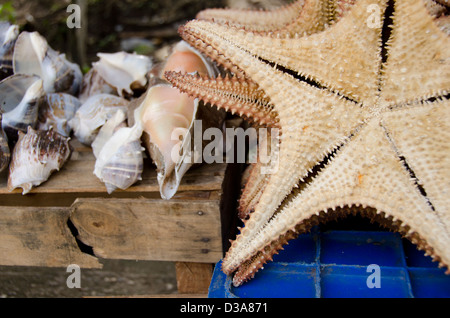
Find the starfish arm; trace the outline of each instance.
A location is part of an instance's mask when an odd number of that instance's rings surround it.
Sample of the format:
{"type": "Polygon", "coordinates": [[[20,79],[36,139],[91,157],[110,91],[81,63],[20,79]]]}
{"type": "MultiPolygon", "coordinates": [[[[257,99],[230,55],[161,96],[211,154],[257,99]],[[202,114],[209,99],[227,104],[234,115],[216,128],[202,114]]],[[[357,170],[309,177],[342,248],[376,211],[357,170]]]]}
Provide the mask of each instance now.
{"type": "Polygon", "coordinates": [[[415,105],[383,114],[383,125],[397,150],[413,173],[414,177],[423,189],[430,203],[435,211],[442,219],[448,229],[450,229],[450,193],[448,189],[450,189],[450,124],[448,120],[450,116],[450,100],[446,100],[424,106],[422,105],[415,105]],[[403,128],[408,126],[408,130],[403,128]]]}
{"type": "Polygon", "coordinates": [[[277,113],[273,111],[273,106],[262,90],[258,88],[257,84],[249,80],[235,77],[213,78],[198,75],[184,74],[173,72],[165,72],[166,79],[183,92],[200,99],[205,103],[209,103],[230,112],[234,114],[238,114],[246,119],[261,125],[266,125],[269,127],[278,127],[278,118],[277,113]]]}
{"type": "Polygon", "coordinates": [[[260,130],[259,135],[257,153],[257,159],[256,163],[252,164],[251,171],[238,202],[238,214],[241,219],[247,219],[254,210],[269,180],[269,174],[273,173],[277,169],[279,164],[278,160],[278,151],[279,145],[278,140],[279,136],[279,132],[275,130],[269,130],[264,133],[260,130]],[[274,132],[277,135],[273,135],[274,132]]]}
{"type": "Polygon", "coordinates": [[[238,201],[238,215],[240,219],[247,219],[254,210],[256,205],[259,200],[268,181],[268,176],[261,173],[262,164],[258,162],[252,165],[252,169],[250,173],[250,177],[248,181],[245,185],[241,195],[238,201]]]}
{"type": "Polygon", "coordinates": [[[393,19],[393,28],[391,37],[388,43],[388,57],[383,69],[382,94],[382,104],[387,105],[402,104],[417,100],[449,94],[450,90],[450,38],[440,30],[427,10],[422,0],[396,0],[395,5],[395,11],[393,19]]]}
{"type": "Polygon", "coordinates": [[[281,32],[292,34],[296,34],[306,35],[318,32],[324,30],[333,18],[334,8],[334,0],[302,0],[296,1],[289,5],[273,10],[258,11],[254,10],[224,9],[207,9],[201,12],[197,15],[197,19],[202,20],[213,21],[218,24],[225,24],[230,25],[250,31],[265,34],[281,32]]]}
{"type": "Polygon", "coordinates": [[[219,8],[207,9],[200,11],[197,15],[195,19],[212,21],[216,23],[233,25],[239,27],[245,28],[246,30],[263,32],[280,29],[282,28],[291,21],[295,20],[301,13],[304,4],[303,0],[292,2],[294,3],[272,10],[260,10],[238,9],[223,9],[219,8]]]}
{"type": "MultiPolygon", "coordinates": [[[[231,272],[237,264],[229,264],[228,260],[234,258],[233,254],[246,250],[246,246],[252,241],[255,230],[261,227],[274,212],[296,184],[308,175],[312,168],[356,130],[358,126],[363,123],[365,112],[360,106],[330,95],[325,101],[319,93],[322,91],[309,87],[304,87],[292,78],[297,87],[293,86],[289,90],[293,95],[283,94],[281,89],[275,90],[280,92],[280,96],[274,95],[275,99],[284,97],[284,104],[290,111],[286,114],[285,109],[281,108],[280,119],[282,130],[279,157],[279,167],[275,172],[269,175],[269,179],[250,219],[246,221],[241,233],[233,243],[223,262],[224,268],[231,272]],[[324,122],[329,122],[324,127],[320,124],[324,122]],[[296,149],[303,149],[300,153],[296,149]]],[[[275,105],[280,105],[276,101],[275,105]]]]}
{"type": "Polygon", "coordinates": [[[271,249],[270,245],[277,246],[278,242],[290,231],[295,231],[296,226],[310,219],[315,215],[319,216],[321,211],[347,206],[374,207],[379,215],[382,211],[388,217],[401,224],[402,232],[411,237],[421,237],[414,242],[424,249],[436,260],[447,266],[449,262],[449,252],[450,240],[447,227],[443,224],[443,220],[433,211],[410,177],[408,172],[403,165],[389,139],[378,122],[374,120],[354,136],[352,141],[341,148],[328,165],[306,188],[283,209],[274,216],[258,234],[247,248],[249,251],[235,255],[245,259],[233,259],[238,265],[243,264],[262,251],[271,249]],[[388,178],[392,182],[385,182],[388,178]],[[250,253],[250,257],[245,256],[250,253]]]}
{"type": "MultiPolygon", "coordinates": [[[[242,48],[266,62],[298,76],[314,82],[319,86],[324,87],[356,101],[370,104],[374,102],[379,88],[379,75],[381,63],[380,53],[381,49],[381,23],[375,26],[367,22],[373,13],[367,11],[368,4],[373,4],[374,0],[362,0],[355,4],[351,11],[330,29],[305,37],[287,37],[278,38],[274,35],[258,35],[238,29],[202,21],[189,24],[184,28],[194,27],[198,30],[204,30],[219,43],[233,47],[242,48]]],[[[232,50],[223,50],[209,41],[210,45],[231,59],[232,50]]],[[[383,10],[380,8],[377,18],[381,22],[383,10]]],[[[384,8],[384,1],[376,0],[379,7],[384,8]]],[[[240,60],[235,62],[236,66],[240,64],[240,60]]]]}

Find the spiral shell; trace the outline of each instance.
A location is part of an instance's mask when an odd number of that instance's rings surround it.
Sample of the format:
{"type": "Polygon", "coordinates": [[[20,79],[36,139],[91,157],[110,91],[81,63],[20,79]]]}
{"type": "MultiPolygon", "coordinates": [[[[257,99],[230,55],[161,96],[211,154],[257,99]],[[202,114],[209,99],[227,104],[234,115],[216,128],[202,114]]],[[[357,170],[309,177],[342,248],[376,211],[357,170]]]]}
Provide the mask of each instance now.
{"type": "Polygon", "coordinates": [[[83,103],[90,97],[100,94],[104,94],[117,95],[117,90],[112,86],[105,81],[93,67],[83,76],[80,92],[78,96],[79,100],[83,103]]]}
{"type": "MultiPolygon", "coordinates": [[[[105,83],[116,89],[118,95],[122,97],[126,95],[129,96],[133,96],[135,90],[144,90],[147,84],[147,74],[153,65],[150,58],[146,56],[133,53],[119,52],[116,53],[98,53],[97,56],[101,59],[97,62],[93,63],[93,69],[99,76],[102,81],[96,83],[104,89],[105,89],[105,83]]],[[[91,75],[95,77],[95,73],[91,75]]]]}
{"type": "MultiPolygon", "coordinates": [[[[213,121],[217,119],[213,114],[210,118],[202,117],[206,111],[199,111],[199,101],[181,92],[162,78],[154,81],[154,85],[148,89],[140,105],[135,112],[134,120],[140,121],[144,131],[144,144],[157,168],[157,175],[161,197],[169,200],[177,191],[182,178],[185,173],[194,163],[194,156],[191,151],[191,139],[193,132],[195,119],[201,119],[205,122],[205,129],[213,121]]],[[[162,77],[165,71],[174,70],[185,72],[197,72],[214,77],[217,70],[199,53],[185,42],[181,41],[174,46],[172,51],[158,75],[162,77]]],[[[218,124],[216,121],[213,125],[218,124]]]]}
{"type": "Polygon", "coordinates": [[[7,135],[10,142],[13,143],[18,140],[17,131],[27,132],[27,126],[36,127],[39,107],[45,94],[43,87],[43,82],[38,76],[30,75],[13,75],[0,82],[0,107],[3,112],[2,127],[7,135]]]}
{"type": "Polygon", "coordinates": [[[95,95],[87,99],[76,112],[74,117],[68,122],[78,140],[84,144],[90,146],[97,135],[100,129],[105,123],[116,112],[120,109],[125,112],[129,102],[126,100],[120,97],[108,94],[98,94],[100,95],[95,95]]]}
{"type": "Polygon", "coordinates": [[[41,36],[38,32],[29,32],[23,31],[17,38],[14,50],[13,59],[13,64],[14,74],[23,74],[36,75],[43,79],[45,93],[64,92],[73,95],[78,94],[83,76],[81,71],[78,65],[67,60],[64,54],[60,54],[51,48],[48,44],[45,38],[41,36]]]}
{"type": "Polygon", "coordinates": [[[8,187],[9,192],[18,187],[23,189],[22,194],[28,193],[32,188],[41,184],[47,180],[54,171],[60,169],[70,156],[71,151],[68,138],[63,137],[51,129],[47,131],[37,131],[28,126],[28,130],[26,134],[19,132],[19,139],[14,148],[9,168],[8,187]]]}
{"type": "Polygon", "coordinates": [[[0,22],[0,80],[1,80],[9,76],[13,75],[13,70],[12,61],[15,43],[17,38],[19,34],[19,27],[16,25],[11,25],[7,22],[0,22]]]}
{"type": "Polygon", "coordinates": [[[105,124],[100,128],[99,132],[94,140],[91,145],[93,151],[94,157],[98,158],[100,152],[106,143],[118,129],[123,127],[127,127],[126,120],[126,115],[123,111],[119,109],[111,118],[107,120],[105,124]]]}
{"type": "Polygon", "coordinates": [[[81,102],[74,96],[64,93],[52,93],[46,95],[38,113],[38,129],[43,130],[47,130],[51,127],[53,127],[55,131],[64,136],[69,137],[71,132],[71,128],[68,122],[73,118],[76,112],[81,105],[81,102]]]}
{"type": "Polygon", "coordinates": [[[137,124],[132,127],[122,127],[115,131],[111,137],[104,144],[98,153],[94,173],[101,181],[105,183],[106,189],[109,194],[118,188],[123,190],[128,188],[141,178],[143,167],[143,148],[140,140],[142,133],[141,125],[137,124]]]}

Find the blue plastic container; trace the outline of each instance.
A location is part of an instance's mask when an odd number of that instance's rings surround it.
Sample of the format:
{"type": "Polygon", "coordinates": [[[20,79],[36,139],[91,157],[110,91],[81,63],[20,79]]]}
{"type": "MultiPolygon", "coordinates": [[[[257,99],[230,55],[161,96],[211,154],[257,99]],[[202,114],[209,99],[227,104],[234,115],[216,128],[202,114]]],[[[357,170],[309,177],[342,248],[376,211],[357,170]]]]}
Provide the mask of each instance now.
{"type": "Polygon", "coordinates": [[[221,261],[216,265],[209,290],[209,298],[290,298],[297,297],[320,298],[346,297],[361,298],[391,298],[450,297],[450,275],[445,275],[445,270],[441,269],[413,245],[396,233],[377,231],[321,231],[317,226],[310,233],[302,235],[288,245],[250,281],[237,288],[232,286],[231,277],[226,276],[221,270],[221,261]],[[368,267],[372,264],[376,267],[368,267]]]}

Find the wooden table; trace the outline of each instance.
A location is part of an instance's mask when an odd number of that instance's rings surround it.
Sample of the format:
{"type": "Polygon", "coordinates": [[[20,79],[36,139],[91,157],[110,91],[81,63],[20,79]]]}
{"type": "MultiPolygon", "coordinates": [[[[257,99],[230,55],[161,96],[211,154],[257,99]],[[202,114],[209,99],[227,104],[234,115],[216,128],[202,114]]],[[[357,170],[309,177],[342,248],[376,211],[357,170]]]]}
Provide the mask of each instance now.
{"type": "Polygon", "coordinates": [[[192,169],[185,175],[177,193],[171,200],[161,200],[154,167],[147,158],[142,180],[126,190],[117,190],[110,195],[106,191],[104,184],[93,174],[95,160],[90,147],[84,146],[74,139],[71,143],[74,149],[71,158],[60,171],[52,174],[48,181],[23,196],[19,188],[10,193],[6,188],[6,175],[0,177],[0,265],[27,266],[66,267],[70,264],[76,264],[83,268],[102,268],[101,259],[117,259],[175,261],[179,293],[203,294],[207,292],[214,264],[222,258],[228,246],[228,240],[234,236],[237,220],[235,210],[240,188],[239,184],[241,164],[206,164],[192,169]]]}

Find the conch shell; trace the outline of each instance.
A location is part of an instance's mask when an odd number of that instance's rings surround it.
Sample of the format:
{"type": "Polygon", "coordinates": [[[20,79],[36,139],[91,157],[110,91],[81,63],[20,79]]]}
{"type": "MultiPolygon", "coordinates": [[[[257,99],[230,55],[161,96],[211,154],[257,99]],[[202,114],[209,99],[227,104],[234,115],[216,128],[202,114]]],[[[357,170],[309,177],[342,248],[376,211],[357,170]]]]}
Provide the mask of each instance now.
{"type": "Polygon", "coordinates": [[[112,117],[114,113],[120,109],[125,112],[126,112],[129,102],[123,98],[114,95],[106,94],[98,94],[100,95],[95,95],[87,99],[76,112],[74,117],[68,122],[78,140],[84,144],[90,146],[97,135],[100,129],[108,119],[112,117]]]}
{"type": "Polygon", "coordinates": [[[93,144],[95,154],[97,158],[95,166],[94,173],[105,185],[108,193],[110,194],[117,189],[126,189],[142,178],[141,177],[143,170],[143,152],[144,148],[141,145],[142,126],[138,123],[131,127],[123,127],[126,117],[124,112],[119,110],[102,128],[93,144]],[[110,139],[107,135],[111,135],[110,139]]]}
{"type": "Polygon", "coordinates": [[[45,93],[43,89],[43,81],[38,76],[30,75],[13,75],[0,82],[0,94],[1,108],[3,112],[2,127],[7,135],[10,142],[14,143],[17,139],[17,131],[26,132],[29,125],[34,129],[37,122],[39,106],[45,93]]]}
{"type": "Polygon", "coordinates": [[[113,89],[117,95],[122,97],[134,95],[135,91],[144,91],[147,84],[147,74],[150,70],[152,66],[152,62],[150,58],[146,56],[133,53],[121,52],[115,53],[98,53],[99,61],[92,64],[93,66],[91,70],[85,77],[82,90],[80,96],[81,99],[91,96],[97,93],[111,93],[113,89]]]}
{"type": "Polygon", "coordinates": [[[14,46],[17,38],[19,34],[19,27],[16,25],[11,25],[7,22],[0,22],[0,80],[1,80],[9,76],[13,75],[12,58],[13,58],[14,46]]]}
{"type": "Polygon", "coordinates": [[[23,31],[17,38],[14,50],[13,59],[13,64],[14,74],[23,74],[36,75],[42,78],[45,92],[49,93],[58,92],[64,92],[75,96],[78,94],[83,76],[81,71],[78,65],[67,60],[64,54],[60,54],[51,48],[48,44],[45,38],[41,36],[38,32],[29,32],[23,31]]]}
{"type": "Polygon", "coordinates": [[[43,130],[47,130],[51,127],[62,136],[69,137],[72,130],[68,122],[73,118],[76,112],[81,105],[81,102],[74,96],[64,93],[53,93],[45,95],[44,101],[39,109],[38,118],[38,129],[43,130]]]}
{"type": "MultiPolygon", "coordinates": [[[[10,159],[10,150],[7,137],[0,125],[0,172],[4,171],[8,166],[10,159]]],[[[0,124],[1,122],[1,113],[0,115],[0,124]]]]}
{"type": "MultiPolygon", "coordinates": [[[[225,113],[210,107],[206,107],[196,99],[190,97],[186,94],[182,93],[162,78],[147,90],[141,104],[135,113],[134,120],[140,121],[144,131],[143,138],[145,146],[157,168],[157,177],[160,188],[160,194],[163,199],[170,199],[177,191],[182,178],[186,171],[196,162],[192,149],[194,133],[194,123],[196,119],[202,119],[202,132],[209,127],[220,127],[225,113]]],[[[217,70],[200,53],[181,40],[174,48],[161,71],[174,70],[188,72],[197,72],[214,77],[217,70]]]]}
{"type": "Polygon", "coordinates": [[[28,130],[26,134],[19,132],[19,139],[14,148],[9,169],[8,184],[7,186],[9,191],[19,187],[23,189],[22,194],[27,193],[34,187],[39,185],[47,180],[53,171],[60,169],[70,156],[71,152],[68,138],[63,137],[51,129],[47,131],[37,131],[28,126],[28,130]]]}
{"type": "Polygon", "coordinates": [[[126,114],[120,109],[115,112],[113,116],[109,119],[106,122],[100,129],[97,135],[91,145],[94,155],[97,159],[101,150],[105,144],[119,128],[127,127],[126,118],[126,114]]]}

